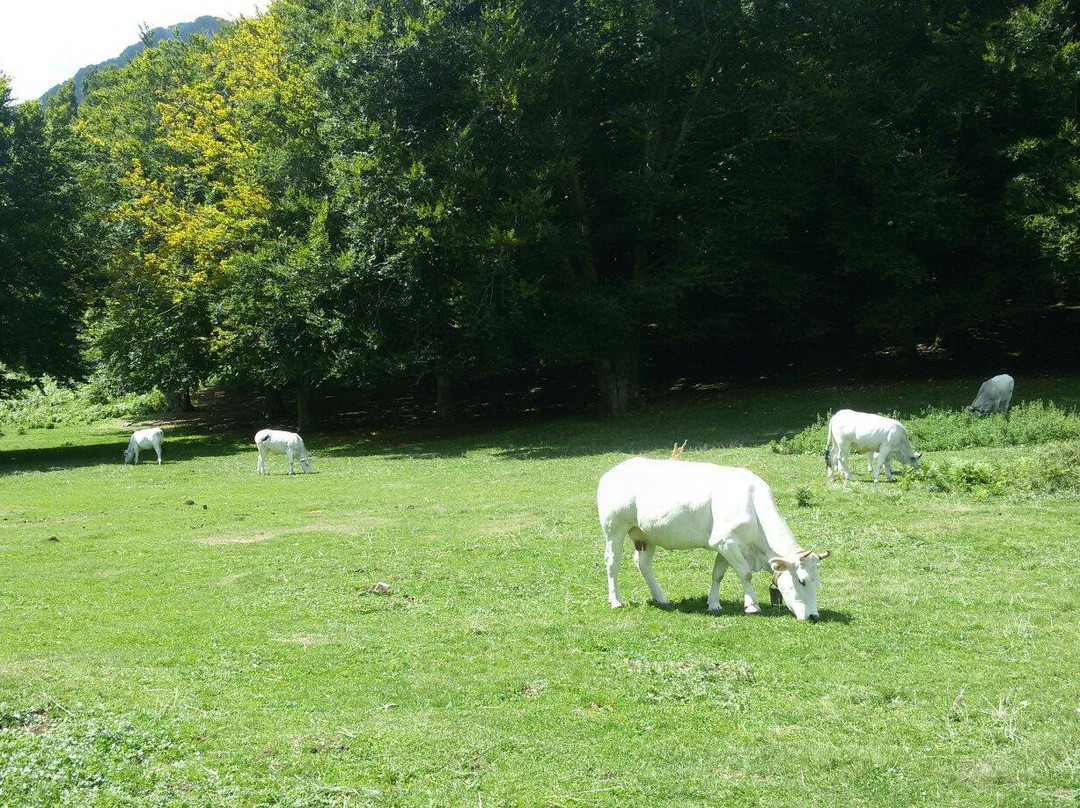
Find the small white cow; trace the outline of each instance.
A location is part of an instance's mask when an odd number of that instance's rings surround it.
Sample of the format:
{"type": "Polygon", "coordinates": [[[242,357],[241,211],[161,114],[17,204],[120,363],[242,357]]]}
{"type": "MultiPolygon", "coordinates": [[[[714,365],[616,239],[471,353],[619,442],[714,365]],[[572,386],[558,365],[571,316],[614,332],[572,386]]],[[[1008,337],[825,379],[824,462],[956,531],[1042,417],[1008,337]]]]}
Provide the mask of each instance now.
{"type": "Polygon", "coordinates": [[[799,620],[819,621],[816,599],[818,564],[829,552],[816,553],[801,549],[778,511],[767,483],[746,469],[679,460],[656,460],[637,457],[621,463],[601,477],[597,492],[598,514],[606,538],[605,555],[610,606],[617,609],[625,605],[618,592],[617,579],[625,537],[634,543],[636,564],[658,606],[671,608],[653,573],[652,562],[656,547],[672,550],[700,548],[716,552],[707,612],[719,613],[719,585],[729,565],[735,569],[744,590],[744,612],[751,615],[761,612],[750,581],[754,570],[770,569],[785,604],[799,620]]]}
{"type": "Polygon", "coordinates": [[[125,464],[133,463],[138,465],[139,457],[139,450],[153,448],[157,456],[157,464],[162,464],[162,445],[164,434],[162,428],[149,428],[135,431],[131,437],[128,446],[123,453],[125,464]]]}
{"type": "Polygon", "coordinates": [[[1014,378],[1007,374],[1000,374],[984,382],[981,386],[973,403],[966,408],[967,412],[974,417],[982,417],[988,414],[999,412],[1007,414],[1014,391],[1014,378]]]}
{"type": "Polygon", "coordinates": [[[268,451],[282,452],[286,455],[289,465],[289,474],[294,474],[294,456],[299,458],[303,470],[306,474],[311,471],[311,462],[302,438],[298,434],[286,431],[265,429],[256,433],[255,441],[259,454],[257,466],[257,473],[266,474],[265,461],[268,451]]]}
{"type": "Polygon", "coordinates": [[[896,459],[918,470],[921,454],[912,450],[906,430],[900,422],[894,419],[874,414],[858,412],[848,409],[843,409],[834,414],[830,420],[828,437],[825,452],[827,475],[831,479],[835,470],[841,471],[848,480],[853,479],[848,464],[849,450],[866,451],[869,455],[868,471],[872,463],[873,479],[877,482],[884,467],[887,480],[892,480],[891,460],[896,459]]]}

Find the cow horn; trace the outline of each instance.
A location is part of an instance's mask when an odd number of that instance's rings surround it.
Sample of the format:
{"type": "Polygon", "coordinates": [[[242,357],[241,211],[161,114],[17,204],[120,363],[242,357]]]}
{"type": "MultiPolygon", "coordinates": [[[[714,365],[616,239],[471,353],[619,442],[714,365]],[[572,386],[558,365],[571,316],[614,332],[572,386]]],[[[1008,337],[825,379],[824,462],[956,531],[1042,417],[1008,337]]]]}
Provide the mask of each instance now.
{"type": "Polygon", "coordinates": [[[813,550],[804,550],[799,556],[799,560],[801,560],[805,559],[812,554],[813,550]]]}
{"type": "Polygon", "coordinates": [[[823,559],[827,558],[830,554],[829,551],[825,550],[826,551],[821,551],[817,554],[819,558],[819,559],[823,559]]]}

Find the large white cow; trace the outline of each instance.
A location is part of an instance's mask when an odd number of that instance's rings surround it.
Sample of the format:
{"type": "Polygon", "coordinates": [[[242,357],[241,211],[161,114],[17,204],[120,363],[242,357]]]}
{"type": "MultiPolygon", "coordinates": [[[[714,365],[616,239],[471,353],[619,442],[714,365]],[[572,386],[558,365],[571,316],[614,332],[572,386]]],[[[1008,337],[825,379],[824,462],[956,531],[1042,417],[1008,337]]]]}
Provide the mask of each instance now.
{"type": "Polygon", "coordinates": [[[883,467],[888,480],[892,479],[891,460],[896,459],[918,470],[920,453],[913,451],[905,428],[898,420],[878,415],[843,409],[834,414],[830,420],[825,455],[827,475],[831,479],[835,470],[841,471],[848,480],[853,478],[847,461],[851,449],[867,452],[873,465],[873,480],[877,482],[883,467]]]}
{"type": "Polygon", "coordinates": [[[149,428],[135,431],[131,437],[128,445],[123,454],[125,464],[133,463],[138,465],[140,449],[146,449],[153,448],[156,454],[158,464],[162,464],[162,446],[164,434],[162,428],[149,428]]]}
{"type": "Polygon", "coordinates": [[[1014,389],[1014,378],[1007,374],[1000,374],[986,381],[982,384],[974,401],[966,409],[970,415],[978,417],[997,412],[1007,413],[1010,405],[1014,389]]]}
{"type": "Polygon", "coordinates": [[[710,614],[720,612],[719,585],[729,565],[735,569],[744,590],[744,611],[756,615],[760,610],[750,580],[754,570],[770,569],[784,602],[799,620],[819,621],[816,599],[819,561],[829,554],[802,550],[779,513],[767,484],[749,470],[681,460],[656,460],[637,457],[623,462],[602,476],[597,491],[599,517],[606,539],[605,556],[608,584],[608,600],[613,609],[625,605],[618,592],[617,580],[624,539],[629,536],[635,547],[634,559],[657,605],[671,607],[653,573],[652,562],[656,547],[672,550],[700,548],[716,552],[707,609],[710,614]]]}
{"type": "Polygon", "coordinates": [[[265,462],[268,451],[282,452],[286,455],[289,466],[289,475],[294,474],[294,458],[298,458],[305,473],[311,472],[311,461],[302,438],[298,434],[280,430],[263,429],[256,433],[254,440],[259,454],[257,465],[257,474],[266,474],[265,462]]]}

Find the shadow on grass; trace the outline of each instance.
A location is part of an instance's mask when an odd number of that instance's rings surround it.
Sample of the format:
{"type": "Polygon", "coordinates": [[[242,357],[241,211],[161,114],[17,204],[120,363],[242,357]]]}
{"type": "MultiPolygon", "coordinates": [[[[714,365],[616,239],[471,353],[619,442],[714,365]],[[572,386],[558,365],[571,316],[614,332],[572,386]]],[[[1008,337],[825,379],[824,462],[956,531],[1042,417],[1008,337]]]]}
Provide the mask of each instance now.
{"type": "MultiPolygon", "coordinates": [[[[658,400],[647,402],[629,416],[616,420],[563,415],[543,422],[532,418],[515,425],[477,421],[452,428],[429,425],[352,427],[349,431],[305,432],[306,442],[317,464],[320,456],[331,458],[374,457],[390,460],[449,460],[461,458],[472,452],[484,452],[497,459],[528,461],[584,457],[608,454],[666,456],[673,445],[687,439],[689,452],[713,451],[715,461],[724,463],[722,450],[763,445],[813,424],[818,417],[844,406],[873,411],[917,412],[929,405],[961,409],[978,387],[978,380],[965,380],[833,385],[751,385],[719,388],[713,401],[658,400]]],[[[166,423],[165,462],[254,451],[250,422],[263,420],[249,417],[215,425],[205,412],[166,423]]],[[[118,429],[115,440],[86,445],[0,451],[0,475],[24,470],[47,470],[120,462],[128,434],[118,429]]],[[[1034,395],[1054,391],[1059,401],[1068,401],[1079,386],[1076,378],[1027,380],[1025,390],[1034,395]]]]}
{"type": "MultiPolygon", "coordinates": [[[[736,618],[745,619],[775,619],[779,618],[795,620],[795,616],[782,606],[772,606],[762,603],[760,614],[753,616],[745,615],[741,601],[730,601],[720,600],[721,612],[717,614],[707,614],[707,598],[703,596],[685,598],[672,602],[672,608],[668,610],[697,615],[710,619],[736,618]]],[[[844,612],[828,609],[819,609],[820,623],[832,622],[846,624],[853,622],[853,618],[844,612]]],[[[650,608],[660,608],[651,600],[646,603],[650,608]]]]}
{"type": "MultiPolygon", "coordinates": [[[[59,446],[28,448],[0,451],[0,476],[26,472],[43,472],[104,465],[123,465],[123,455],[129,437],[127,433],[118,431],[116,437],[90,444],[74,444],[69,441],[59,446]]],[[[241,440],[216,436],[167,436],[163,445],[163,463],[183,462],[202,458],[234,455],[246,448],[241,440]]],[[[153,449],[140,451],[140,465],[149,464],[156,465],[157,459],[153,449]]],[[[256,454],[252,446],[252,456],[256,454]]]]}
{"type": "MultiPolygon", "coordinates": [[[[690,452],[761,446],[785,436],[792,436],[830,412],[846,407],[867,411],[898,412],[905,419],[931,406],[962,411],[981,381],[976,379],[898,383],[790,385],[777,384],[732,386],[717,390],[714,400],[656,400],[645,403],[626,418],[615,419],[563,416],[539,422],[535,418],[514,426],[475,422],[452,428],[423,425],[374,429],[357,440],[355,435],[326,433],[310,443],[316,453],[334,457],[380,457],[386,459],[436,460],[460,458],[474,451],[484,451],[498,459],[527,461],[572,458],[608,454],[661,456],[669,452],[673,444],[687,439],[690,452]],[[320,451],[319,443],[333,443],[320,451]]],[[[1077,379],[1025,379],[1025,397],[1040,396],[1066,403],[1076,400],[1077,379]]]]}

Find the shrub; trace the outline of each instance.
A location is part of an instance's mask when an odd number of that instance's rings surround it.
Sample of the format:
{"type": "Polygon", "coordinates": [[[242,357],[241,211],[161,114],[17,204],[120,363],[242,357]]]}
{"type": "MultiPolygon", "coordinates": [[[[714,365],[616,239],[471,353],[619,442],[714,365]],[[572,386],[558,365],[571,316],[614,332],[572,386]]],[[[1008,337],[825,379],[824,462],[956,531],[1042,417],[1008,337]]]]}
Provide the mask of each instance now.
{"type": "MultiPolygon", "coordinates": [[[[1037,400],[1020,404],[1012,408],[1008,416],[992,415],[982,419],[974,419],[961,410],[947,410],[929,407],[916,415],[901,418],[895,413],[891,413],[904,423],[913,447],[919,451],[953,451],[971,448],[997,446],[1023,446],[1065,441],[1080,440],[1080,413],[1037,400]]],[[[782,454],[816,454],[824,451],[830,416],[818,416],[814,423],[794,434],[769,443],[772,450],[782,454]]]]}
{"type": "Polygon", "coordinates": [[[978,498],[1007,495],[1031,495],[1080,494],[1080,440],[1041,446],[1031,455],[1007,461],[965,460],[924,461],[920,471],[900,477],[900,485],[907,487],[922,485],[934,492],[974,494],[978,498]]]}
{"type": "Polygon", "coordinates": [[[906,475],[904,479],[920,482],[932,491],[950,493],[974,493],[981,496],[1004,494],[1009,486],[1009,475],[1006,469],[999,464],[982,461],[945,461],[929,461],[923,464],[919,472],[913,475],[906,475]]]}
{"type": "Polygon", "coordinates": [[[49,429],[61,424],[84,424],[111,418],[140,419],[166,410],[165,397],[156,389],[148,393],[131,393],[110,399],[104,395],[102,387],[94,381],[78,386],[67,386],[46,375],[37,383],[6,399],[0,399],[0,423],[15,426],[21,430],[42,428],[49,429]]]}
{"type": "Polygon", "coordinates": [[[1080,440],[1043,446],[1030,457],[1023,459],[1020,464],[1021,470],[1020,474],[1026,491],[1033,494],[1080,493],[1080,440]]]}

